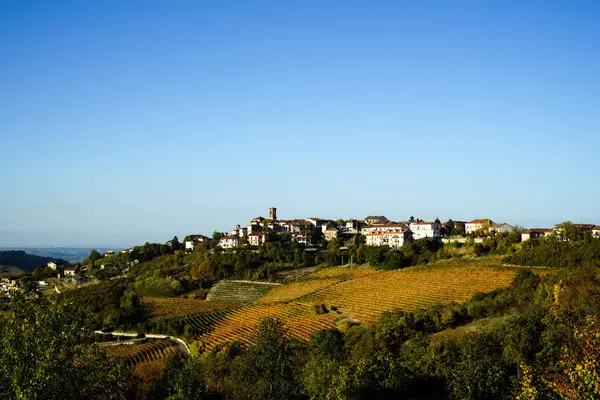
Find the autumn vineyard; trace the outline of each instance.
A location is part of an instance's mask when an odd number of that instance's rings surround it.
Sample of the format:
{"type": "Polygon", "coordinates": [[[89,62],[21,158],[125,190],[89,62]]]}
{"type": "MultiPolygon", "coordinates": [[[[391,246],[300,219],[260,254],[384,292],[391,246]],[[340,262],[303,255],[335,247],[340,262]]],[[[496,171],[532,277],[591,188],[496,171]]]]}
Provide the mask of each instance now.
{"type": "MultiPolygon", "coordinates": [[[[477,292],[487,292],[510,285],[515,273],[515,269],[486,266],[443,264],[433,266],[416,267],[392,271],[377,271],[367,266],[324,268],[312,273],[301,281],[278,286],[268,285],[257,286],[243,282],[228,282],[212,294],[212,300],[200,300],[177,298],[144,297],[142,302],[149,311],[155,331],[160,333],[169,323],[184,327],[186,340],[195,343],[204,351],[232,341],[238,341],[244,345],[251,343],[257,325],[264,317],[275,317],[284,323],[291,337],[307,341],[313,333],[319,330],[349,324],[374,322],[382,313],[395,309],[411,311],[452,302],[465,302],[477,292]],[[262,296],[256,300],[258,290],[262,291],[262,296]]],[[[160,360],[177,351],[174,345],[159,341],[137,346],[121,346],[112,353],[123,358],[133,365],[160,360]]]]}

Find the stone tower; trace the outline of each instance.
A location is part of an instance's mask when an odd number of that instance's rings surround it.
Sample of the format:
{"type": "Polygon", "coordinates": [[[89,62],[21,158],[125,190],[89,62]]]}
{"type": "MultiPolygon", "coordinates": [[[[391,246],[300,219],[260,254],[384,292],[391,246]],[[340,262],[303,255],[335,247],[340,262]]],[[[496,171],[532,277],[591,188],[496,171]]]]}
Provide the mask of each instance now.
{"type": "Polygon", "coordinates": [[[270,209],[269,207],[269,219],[271,220],[275,220],[277,219],[276,212],[277,209],[275,207],[271,207],[270,209]]]}

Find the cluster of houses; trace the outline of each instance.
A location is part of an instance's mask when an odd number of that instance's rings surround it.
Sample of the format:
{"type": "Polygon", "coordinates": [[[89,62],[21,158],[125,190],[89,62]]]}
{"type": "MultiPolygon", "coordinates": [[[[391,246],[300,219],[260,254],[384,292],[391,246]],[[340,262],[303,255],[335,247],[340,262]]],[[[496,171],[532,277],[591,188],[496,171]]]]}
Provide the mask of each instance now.
{"type": "MultiPolygon", "coordinates": [[[[309,246],[311,245],[311,233],[316,229],[321,230],[324,240],[329,241],[336,238],[341,234],[361,234],[365,236],[367,246],[381,246],[385,245],[395,248],[401,247],[406,243],[417,239],[441,240],[444,224],[437,222],[429,222],[420,220],[402,221],[391,221],[381,215],[368,216],[362,220],[352,219],[337,222],[332,220],[313,217],[304,219],[277,219],[277,208],[271,206],[268,219],[260,216],[253,219],[245,226],[237,225],[232,231],[222,235],[219,241],[219,246],[224,249],[235,248],[244,244],[256,246],[266,243],[269,239],[269,232],[278,233],[289,233],[293,241],[309,246]]],[[[502,233],[515,230],[514,226],[505,223],[495,224],[489,219],[476,219],[469,222],[453,221],[454,227],[465,234],[478,232],[487,233],[495,232],[502,233]]],[[[191,251],[200,243],[204,242],[210,238],[202,235],[189,235],[185,242],[185,249],[191,251]]]]}
{"type": "Polygon", "coordinates": [[[18,290],[17,282],[16,278],[7,277],[3,277],[0,281],[0,297],[10,297],[11,292],[18,290]]]}
{"type": "MultiPolygon", "coordinates": [[[[521,233],[521,240],[524,241],[532,239],[541,239],[553,234],[560,234],[562,228],[558,226],[554,228],[535,228],[526,230],[521,233]]],[[[592,238],[600,238],[600,226],[593,224],[572,224],[577,230],[579,234],[580,238],[583,238],[588,232],[592,238]]]]}
{"type": "MultiPolygon", "coordinates": [[[[320,229],[326,242],[336,238],[341,234],[364,234],[367,246],[389,246],[393,248],[400,248],[406,243],[419,239],[436,240],[441,240],[444,235],[449,242],[461,237],[447,237],[451,234],[448,223],[430,222],[421,220],[401,221],[391,221],[381,215],[368,216],[362,220],[353,219],[336,221],[314,217],[303,219],[277,219],[277,208],[271,206],[268,219],[260,216],[253,219],[245,226],[238,225],[230,232],[222,234],[218,244],[223,249],[235,248],[245,244],[253,246],[258,246],[267,242],[271,233],[289,233],[294,241],[311,247],[311,233],[316,229],[320,229]]],[[[505,223],[496,223],[488,218],[481,218],[468,221],[452,221],[452,232],[460,232],[463,236],[462,241],[465,235],[475,235],[481,238],[495,234],[512,232],[518,230],[515,226],[505,223]]],[[[535,238],[542,238],[551,233],[557,232],[559,228],[546,229],[534,228],[522,232],[521,237],[523,241],[535,238]]],[[[199,244],[210,239],[204,235],[189,235],[185,242],[185,249],[191,251],[199,244]]],[[[600,238],[600,227],[593,224],[574,224],[580,230],[582,238],[585,232],[590,232],[593,237],[600,238]]]]}

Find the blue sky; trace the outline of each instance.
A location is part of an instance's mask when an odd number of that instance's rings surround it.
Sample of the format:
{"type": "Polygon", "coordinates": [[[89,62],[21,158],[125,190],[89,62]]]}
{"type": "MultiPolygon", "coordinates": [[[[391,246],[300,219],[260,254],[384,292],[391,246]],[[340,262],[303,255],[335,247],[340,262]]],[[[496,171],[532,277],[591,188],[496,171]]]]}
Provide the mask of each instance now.
{"type": "Polygon", "coordinates": [[[121,246],[231,228],[277,206],[281,218],[317,216],[336,218],[383,214],[389,218],[468,219],[484,217],[531,226],[543,226],[566,220],[600,223],[597,158],[600,145],[600,2],[594,1],[251,1],[39,1],[3,0],[0,11],[0,245],[98,245],[121,246]]]}

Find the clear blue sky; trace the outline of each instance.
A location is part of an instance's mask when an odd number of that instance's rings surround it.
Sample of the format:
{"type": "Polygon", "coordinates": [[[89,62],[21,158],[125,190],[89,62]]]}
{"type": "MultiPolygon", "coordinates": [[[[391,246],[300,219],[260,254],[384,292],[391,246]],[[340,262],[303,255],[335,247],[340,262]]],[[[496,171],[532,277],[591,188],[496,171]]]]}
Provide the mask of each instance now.
{"type": "Polygon", "coordinates": [[[600,147],[600,1],[333,1],[311,0],[269,1],[50,1],[2,0],[0,8],[0,245],[127,245],[231,228],[277,206],[281,218],[314,216],[344,218],[381,214],[397,220],[410,217],[469,219],[483,217],[530,226],[542,226],[566,220],[600,223],[598,159],[600,147]]]}

